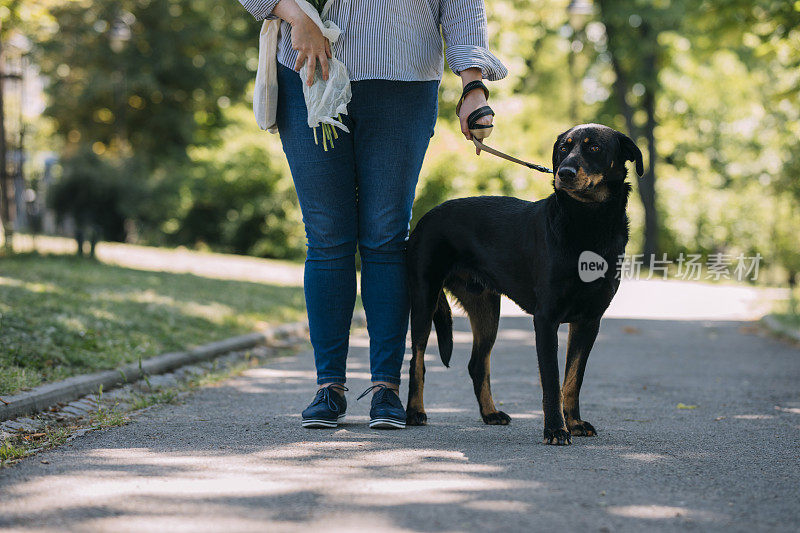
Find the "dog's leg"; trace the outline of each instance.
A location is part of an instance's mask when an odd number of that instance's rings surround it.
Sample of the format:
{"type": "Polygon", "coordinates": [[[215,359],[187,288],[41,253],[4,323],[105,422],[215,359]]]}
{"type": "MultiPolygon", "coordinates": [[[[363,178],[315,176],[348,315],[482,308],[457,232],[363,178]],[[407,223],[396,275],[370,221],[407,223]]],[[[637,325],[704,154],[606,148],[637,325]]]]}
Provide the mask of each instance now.
{"type": "Polygon", "coordinates": [[[412,356],[410,364],[409,393],[406,411],[406,421],[407,425],[425,425],[427,422],[427,416],[424,409],[423,396],[425,368],[424,357],[426,346],[426,341],[419,343],[412,343],[412,356]]]}
{"type": "Polygon", "coordinates": [[[500,295],[485,292],[481,295],[466,295],[461,301],[468,314],[473,334],[473,344],[471,358],[468,365],[469,373],[473,382],[474,391],[480,407],[480,413],[484,422],[489,425],[507,425],[511,419],[507,414],[496,409],[491,392],[490,379],[490,361],[491,351],[496,338],[500,314],[500,295]]]}
{"type": "Polygon", "coordinates": [[[558,344],[557,334],[559,322],[545,317],[534,316],[536,346],[541,383],[543,392],[544,434],[544,444],[566,445],[571,444],[570,434],[566,427],[563,414],[562,401],[559,379],[558,360],[557,356],[558,344]]]}
{"type": "Polygon", "coordinates": [[[598,333],[600,324],[600,317],[595,320],[570,323],[567,350],[567,354],[563,392],[563,400],[564,414],[568,428],[572,436],[596,436],[596,429],[589,423],[580,419],[579,396],[588,357],[598,333]]]}
{"type": "Polygon", "coordinates": [[[435,291],[428,289],[412,290],[411,307],[411,326],[412,356],[410,364],[409,383],[409,393],[406,411],[408,425],[424,425],[427,421],[427,416],[424,410],[423,396],[425,369],[424,356],[432,325],[432,319],[440,289],[435,291]]]}

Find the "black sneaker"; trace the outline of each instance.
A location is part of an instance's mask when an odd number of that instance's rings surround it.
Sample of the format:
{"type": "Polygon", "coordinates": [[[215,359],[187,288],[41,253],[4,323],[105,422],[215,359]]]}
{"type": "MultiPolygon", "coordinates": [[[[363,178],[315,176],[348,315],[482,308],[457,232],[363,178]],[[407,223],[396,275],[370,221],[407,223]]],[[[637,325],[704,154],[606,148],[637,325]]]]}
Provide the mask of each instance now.
{"type": "Polygon", "coordinates": [[[313,401],[302,413],[302,426],[309,428],[333,428],[337,427],[339,422],[345,418],[347,403],[343,392],[349,389],[340,385],[333,385],[319,389],[313,401]],[[341,394],[335,391],[341,391],[341,394]]]}
{"type": "Polygon", "coordinates": [[[406,414],[400,399],[396,393],[385,385],[380,384],[369,387],[358,399],[363,397],[376,388],[381,388],[373,394],[371,405],[369,427],[380,429],[404,429],[406,426],[406,414]]]}

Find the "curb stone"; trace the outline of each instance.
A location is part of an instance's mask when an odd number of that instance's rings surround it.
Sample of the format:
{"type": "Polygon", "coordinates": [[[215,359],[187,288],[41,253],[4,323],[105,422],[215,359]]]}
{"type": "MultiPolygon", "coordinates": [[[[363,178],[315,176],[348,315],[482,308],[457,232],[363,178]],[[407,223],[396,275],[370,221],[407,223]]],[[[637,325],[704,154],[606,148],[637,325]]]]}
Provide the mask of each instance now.
{"type": "MultiPolygon", "coordinates": [[[[211,365],[208,361],[184,366],[165,374],[144,378],[134,382],[123,384],[113,390],[101,393],[95,391],[80,399],[67,404],[59,403],[29,418],[25,417],[0,422],[0,442],[15,435],[43,432],[51,425],[78,421],[106,407],[131,413],[136,396],[157,391],[167,387],[177,386],[180,382],[203,374],[218,363],[224,368],[241,360],[250,354],[262,359],[266,358],[273,350],[272,346],[261,345],[246,350],[230,352],[216,357],[211,365]],[[160,385],[152,386],[156,377],[161,381],[160,385]]],[[[151,405],[134,412],[143,412],[151,409],[151,405]]]]}
{"type": "MultiPolygon", "coordinates": [[[[117,369],[76,376],[60,381],[39,386],[13,396],[2,398],[0,405],[0,422],[43,411],[57,404],[68,403],[95,392],[102,386],[105,392],[124,384],[134,382],[146,375],[151,376],[162,374],[180,367],[207,361],[226,353],[243,350],[266,344],[276,343],[289,338],[306,338],[308,334],[308,323],[304,321],[275,326],[264,331],[232,337],[224,340],[202,345],[187,351],[165,353],[142,361],[128,364],[117,369]]],[[[353,327],[363,327],[366,322],[363,312],[353,316],[353,327]]]]}
{"type": "MultiPolygon", "coordinates": [[[[271,353],[275,353],[282,348],[271,346],[261,345],[249,349],[231,352],[217,356],[214,360],[187,365],[167,373],[124,384],[115,389],[100,394],[97,390],[80,399],[67,404],[60,403],[30,418],[22,417],[12,420],[0,422],[0,442],[12,436],[46,431],[48,426],[80,421],[92,413],[108,407],[116,411],[124,411],[126,415],[142,413],[154,407],[154,404],[138,410],[133,410],[133,403],[138,396],[178,385],[182,382],[204,374],[219,363],[219,368],[224,369],[245,359],[250,354],[262,360],[268,358],[271,353]],[[152,386],[156,377],[162,382],[159,386],[152,386]],[[79,415],[74,413],[80,411],[79,415]]],[[[295,338],[293,342],[297,343],[299,339],[295,338]]],[[[39,447],[32,452],[39,452],[39,447]]],[[[95,429],[90,426],[87,430],[95,429]]]]}
{"type": "Polygon", "coordinates": [[[773,315],[765,315],[760,321],[771,331],[794,341],[800,343],[800,332],[782,323],[773,315]]]}

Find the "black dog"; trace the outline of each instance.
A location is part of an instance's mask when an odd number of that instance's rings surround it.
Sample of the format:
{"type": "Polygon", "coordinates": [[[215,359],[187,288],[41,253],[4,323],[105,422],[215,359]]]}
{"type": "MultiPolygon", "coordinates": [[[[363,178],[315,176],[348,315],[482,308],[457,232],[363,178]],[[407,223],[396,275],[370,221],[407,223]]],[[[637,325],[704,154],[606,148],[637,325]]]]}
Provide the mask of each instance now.
{"type": "Polygon", "coordinates": [[[564,445],[572,443],[570,435],[595,436],[595,428],[580,418],[579,393],[588,356],[597,335],[601,318],[619,287],[618,258],[623,253],[628,239],[627,201],[631,186],[626,181],[626,161],[634,161],[638,175],[643,175],[642,153],[630,138],[610,128],[595,124],[579,125],[560,135],[553,148],[554,194],[534,203],[510,197],[477,197],[452,200],[435,207],[420,220],[409,239],[407,256],[410,288],[412,353],[406,423],[420,426],[428,420],[423,408],[424,355],[433,320],[443,363],[448,367],[453,348],[451,311],[442,289],[447,289],[468,313],[473,334],[473,346],[468,368],[485,424],[508,424],[511,417],[495,408],[490,388],[490,354],[498,329],[501,294],[509,297],[534,318],[535,338],[543,395],[544,443],[564,445]],[[586,250],[600,255],[609,266],[602,277],[585,283],[579,277],[579,256],[586,250]],[[570,323],[563,395],[559,383],[557,348],[557,328],[562,323],[570,323]]]}

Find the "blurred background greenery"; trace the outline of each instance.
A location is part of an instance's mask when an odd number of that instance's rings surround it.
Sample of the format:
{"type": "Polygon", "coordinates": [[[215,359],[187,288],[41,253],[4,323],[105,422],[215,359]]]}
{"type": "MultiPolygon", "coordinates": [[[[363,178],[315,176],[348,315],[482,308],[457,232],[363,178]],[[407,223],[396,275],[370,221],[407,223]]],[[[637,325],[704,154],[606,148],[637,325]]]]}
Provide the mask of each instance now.
{"type": "MultiPolygon", "coordinates": [[[[4,109],[3,214],[5,232],[81,233],[91,238],[204,249],[274,258],[301,259],[304,254],[304,236],[297,202],[278,137],[259,130],[250,110],[260,25],[234,0],[0,0],[4,109]],[[37,83],[41,83],[42,103],[37,106],[37,83]]],[[[799,268],[800,200],[800,0],[486,0],[492,51],[509,67],[509,77],[491,85],[496,127],[490,145],[548,165],[555,136],[577,122],[601,122],[632,135],[645,154],[645,176],[635,180],[630,208],[632,235],[628,253],[760,253],[764,258],[762,281],[794,285],[799,268]]],[[[440,94],[440,119],[419,181],[414,219],[447,198],[478,194],[500,194],[538,200],[551,192],[550,178],[484,154],[478,157],[459,131],[453,109],[460,93],[460,79],[446,71],[440,94]]]]}

